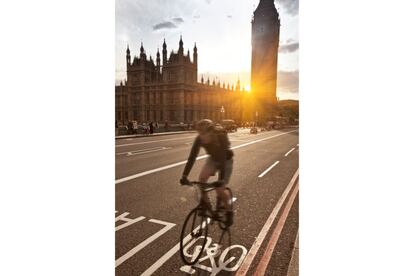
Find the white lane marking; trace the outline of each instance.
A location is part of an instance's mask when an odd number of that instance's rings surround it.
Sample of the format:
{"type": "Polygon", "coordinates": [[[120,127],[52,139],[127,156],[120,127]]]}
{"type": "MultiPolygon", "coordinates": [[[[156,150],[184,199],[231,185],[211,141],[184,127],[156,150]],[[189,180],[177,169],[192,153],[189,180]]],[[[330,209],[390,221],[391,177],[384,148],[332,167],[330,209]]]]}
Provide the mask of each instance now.
{"type": "Polygon", "coordinates": [[[137,150],[126,152],[117,153],[116,155],[131,155],[142,154],[144,153],[157,151],[162,150],[169,149],[172,147],[155,147],[153,148],[149,148],[137,150]]]}
{"type": "MultiPolygon", "coordinates": [[[[143,172],[133,175],[119,179],[115,181],[115,184],[119,184],[133,179],[138,178],[143,176],[161,171],[178,166],[182,165],[187,163],[187,159],[186,161],[183,161],[175,163],[158,168],[143,172]]],[[[204,155],[196,158],[196,160],[198,160],[203,159],[208,157],[208,155],[204,155]]]]}
{"type": "MultiPolygon", "coordinates": [[[[167,252],[152,265],[145,271],[140,275],[142,276],[147,276],[151,275],[169,259],[180,249],[180,242],[179,242],[172,248],[167,252]]],[[[188,242],[191,238],[191,234],[190,232],[183,240],[183,244],[187,244],[188,242]]],[[[200,228],[200,225],[193,230],[193,232],[199,231],[197,230],[200,228]]],[[[205,227],[206,223],[205,221],[204,221],[201,226],[203,228],[205,227]]],[[[209,223],[209,219],[206,222],[209,223]]]]}
{"type": "Polygon", "coordinates": [[[292,148],[292,149],[288,151],[285,155],[285,157],[289,155],[291,152],[295,150],[295,148],[292,148]]]}
{"type": "Polygon", "coordinates": [[[187,137],[174,138],[170,139],[156,140],[142,142],[132,143],[116,145],[116,147],[121,147],[135,145],[146,144],[159,142],[168,141],[180,140],[185,139],[193,138],[196,136],[185,136],[187,137]]]}
{"type": "Polygon", "coordinates": [[[231,149],[235,149],[243,147],[260,142],[274,138],[280,136],[285,135],[292,132],[296,132],[298,130],[294,130],[292,131],[286,132],[275,135],[260,139],[252,141],[247,143],[232,147],[231,149]]]}
{"type": "Polygon", "coordinates": [[[120,230],[124,228],[140,221],[146,218],[142,216],[141,216],[137,218],[133,219],[132,219],[125,217],[129,215],[129,212],[124,212],[124,213],[117,217],[116,216],[115,222],[119,221],[123,221],[124,223],[115,227],[115,231],[116,231],[120,230]]]}
{"type": "MultiPolygon", "coordinates": [[[[130,176],[115,180],[115,184],[119,184],[130,180],[154,173],[168,169],[188,163],[186,159],[185,161],[182,161],[168,165],[154,169],[136,174],[130,176]]],[[[243,147],[263,141],[267,140],[293,132],[297,131],[298,130],[294,130],[292,131],[286,132],[275,135],[268,137],[243,144],[233,147],[230,149],[235,149],[243,147]]],[[[204,155],[196,158],[196,160],[198,160],[203,159],[208,157],[208,155],[204,155]]]]}
{"type": "Polygon", "coordinates": [[[246,142],[246,140],[238,139],[230,139],[231,143],[233,141],[243,142],[246,142]]]}
{"type": "Polygon", "coordinates": [[[263,227],[260,232],[249,251],[243,263],[238,271],[237,270],[236,276],[245,276],[248,271],[252,262],[265,238],[280,210],[290,191],[294,185],[299,174],[299,169],[297,169],[290,182],[284,191],[282,195],[277,203],[275,207],[272,211],[263,227]]]}
{"type": "MultiPolygon", "coordinates": [[[[194,268],[198,268],[206,271],[212,273],[209,275],[220,275],[220,272],[224,270],[228,272],[235,271],[238,269],[247,253],[247,249],[241,245],[232,245],[224,249],[223,246],[213,242],[211,237],[207,237],[207,240],[202,255],[205,251],[205,255],[198,260],[197,263],[192,266],[185,265],[180,268],[181,271],[191,274],[195,272],[194,268]],[[233,249],[237,249],[232,253],[236,252],[240,252],[241,248],[241,253],[236,263],[234,265],[233,261],[237,258],[232,254],[227,258],[228,253],[233,249]],[[210,261],[210,266],[200,264],[208,260],[210,261]]],[[[183,250],[184,256],[191,258],[191,261],[194,261],[195,257],[200,253],[201,246],[196,246],[193,251],[190,249],[199,238],[197,238],[187,244],[183,250]]]]}
{"type": "Polygon", "coordinates": [[[299,189],[299,184],[297,184],[294,189],[290,196],[282,213],[274,229],[266,248],[265,252],[256,268],[254,275],[265,275],[266,270],[268,266],[270,260],[273,254],[273,252],[278,241],[283,228],[286,222],[287,218],[295,199],[299,189]]]}
{"type": "Polygon", "coordinates": [[[144,154],[154,152],[160,151],[168,149],[171,149],[171,147],[162,147],[160,148],[151,150],[139,151],[132,151],[127,153],[127,156],[130,156],[144,154]]]}
{"type": "Polygon", "coordinates": [[[267,173],[275,166],[280,162],[278,161],[277,161],[274,163],[267,169],[258,176],[260,178],[262,177],[267,173]]]}
{"type": "Polygon", "coordinates": [[[152,219],[148,221],[155,223],[165,225],[165,227],[164,227],[156,233],[139,244],[122,256],[116,260],[116,263],[115,267],[119,266],[121,264],[141,250],[143,248],[152,242],[175,226],[177,224],[162,221],[153,219],[152,219]]]}
{"type": "MultiPolygon", "coordinates": [[[[185,139],[194,138],[197,136],[195,135],[191,136],[189,136],[177,138],[165,139],[159,140],[155,140],[142,142],[132,143],[116,145],[116,147],[120,147],[127,146],[136,145],[152,143],[167,141],[172,141],[185,139]]],[[[231,137],[239,137],[233,134],[228,135],[231,137]]],[[[246,135],[249,133],[245,133],[242,135],[246,135]]]]}

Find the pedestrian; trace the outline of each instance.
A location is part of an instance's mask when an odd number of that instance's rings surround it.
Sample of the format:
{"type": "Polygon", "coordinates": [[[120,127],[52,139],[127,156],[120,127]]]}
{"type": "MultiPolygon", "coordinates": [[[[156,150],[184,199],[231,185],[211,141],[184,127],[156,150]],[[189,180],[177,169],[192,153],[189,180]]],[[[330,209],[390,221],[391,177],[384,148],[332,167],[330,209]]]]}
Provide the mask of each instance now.
{"type": "Polygon", "coordinates": [[[155,128],[158,129],[159,125],[158,127],[158,122],[156,120],[155,124],[155,128]]]}
{"type": "Polygon", "coordinates": [[[153,134],[154,132],[154,128],[152,120],[149,125],[150,130],[150,134],[153,134]]]}
{"type": "Polygon", "coordinates": [[[169,126],[168,122],[166,119],[164,127],[166,132],[168,132],[169,126]]]}

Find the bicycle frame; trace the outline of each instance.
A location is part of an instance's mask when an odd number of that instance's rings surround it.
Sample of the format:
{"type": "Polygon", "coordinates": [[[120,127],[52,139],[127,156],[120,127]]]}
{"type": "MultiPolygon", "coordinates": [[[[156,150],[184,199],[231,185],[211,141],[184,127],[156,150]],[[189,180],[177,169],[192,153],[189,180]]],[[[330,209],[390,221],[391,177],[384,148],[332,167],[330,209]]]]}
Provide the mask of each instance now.
{"type": "Polygon", "coordinates": [[[198,187],[201,193],[201,195],[199,199],[199,203],[196,208],[198,208],[203,211],[209,211],[203,214],[206,217],[216,221],[223,222],[223,220],[219,217],[219,213],[218,210],[212,208],[211,202],[205,202],[204,198],[203,196],[207,194],[207,193],[216,189],[217,188],[222,186],[222,182],[218,181],[210,183],[205,183],[196,181],[192,181],[189,185],[196,186],[198,187]]]}

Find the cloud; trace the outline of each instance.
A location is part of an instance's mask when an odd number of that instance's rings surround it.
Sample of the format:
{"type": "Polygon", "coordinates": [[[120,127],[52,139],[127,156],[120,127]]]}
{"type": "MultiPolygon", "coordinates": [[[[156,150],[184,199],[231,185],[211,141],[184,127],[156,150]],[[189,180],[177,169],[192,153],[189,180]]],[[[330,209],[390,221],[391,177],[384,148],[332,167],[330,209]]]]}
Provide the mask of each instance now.
{"type": "Polygon", "coordinates": [[[178,24],[183,23],[184,23],[184,22],[183,18],[180,17],[174,18],[171,20],[178,24]]]}
{"type": "Polygon", "coordinates": [[[295,71],[278,71],[278,77],[277,84],[278,90],[280,90],[284,92],[294,93],[298,93],[299,89],[299,71],[297,70],[295,71]]]}
{"type": "Polygon", "coordinates": [[[279,52],[282,53],[291,53],[297,51],[299,47],[299,43],[298,42],[294,42],[292,43],[288,43],[284,44],[279,47],[279,52]]]}
{"type": "Polygon", "coordinates": [[[227,15],[227,18],[231,19],[232,17],[232,15],[227,15]]]}
{"type": "Polygon", "coordinates": [[[212,1],[213,0],[205,0],[207,4],[210,4],[212,1]]]}
{"type": "Polygon", "coordinates": [[[200,17],[200,15],[194,15],[193,18],[195,19],[199,19],[200,17]]]}
{"type": "Polygon", "coordinates": [[[278,3],[285,9],[288,14],[292,15],[296,15],[298,12],[299,0],[280,0],[275,3],[278,3]]]}
{"type": "Polygon", "coordinates": [[[160,23],[159,23],[153,26],[153,30],[168,29],[178,28],[177,27],[174,23],[173,23],[169,21],[164,22],[160,23]]]}

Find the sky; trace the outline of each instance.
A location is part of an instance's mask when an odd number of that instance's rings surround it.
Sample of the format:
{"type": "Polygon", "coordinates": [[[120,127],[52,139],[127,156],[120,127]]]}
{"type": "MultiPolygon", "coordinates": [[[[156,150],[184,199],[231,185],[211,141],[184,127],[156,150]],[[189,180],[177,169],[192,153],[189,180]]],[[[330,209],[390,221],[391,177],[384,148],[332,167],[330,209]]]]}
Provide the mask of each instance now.
{"type": "MultiPolygon", "coordinates": [[[[116,67],[116,83],[126,78],[126,60],[125,55],[127,44],[131,51],[131,56],[139,55],[139,48],[142,42],[148,56],[151,54],[154,59],[158,48],[162,49],[163,40],[166,39],[168,54],[172,50],[177,51],[180,35],[182,35],[185,53],[189,50],[192,58],[194,43],[198,46],[198,63],[199,81],[202,75],[211,80],[216,79],[226,83],[235,84],[238,78],[248,90],[250,85],[251,49],[251,22],[253,13],[260,0],[149,0],[116,0],[116,31],[115,35],[116,43],[115,47],[116,67]]],[[[298,49],[299,45],[298,20],[298,0],[275,0],[275,5],[279,13],[281,22],[278,68],[278,87],[277,91],[279,99],[298,99],[299,63],[298,49]]]]}

